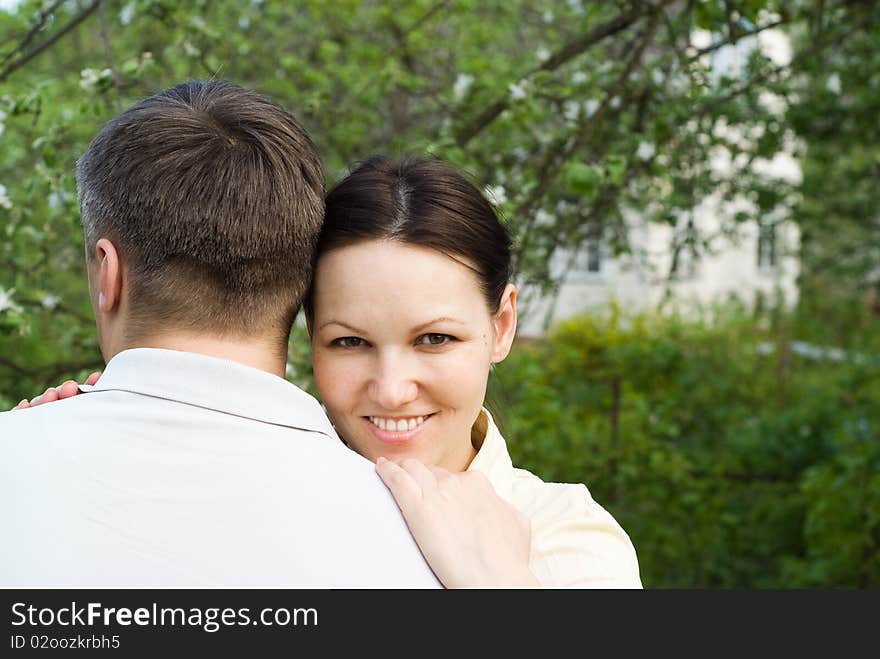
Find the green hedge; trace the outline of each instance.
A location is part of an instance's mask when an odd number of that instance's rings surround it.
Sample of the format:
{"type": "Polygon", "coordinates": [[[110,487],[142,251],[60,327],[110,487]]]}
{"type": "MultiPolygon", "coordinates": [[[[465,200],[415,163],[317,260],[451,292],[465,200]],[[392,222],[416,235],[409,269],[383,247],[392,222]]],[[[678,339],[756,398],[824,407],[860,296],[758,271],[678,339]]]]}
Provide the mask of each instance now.
{"type": "Polygon", "coordinates": [[[842,361],[801,355],[792,339],[814,335],[812,322],[789,316],[762,322],[735,312],[717,312],[711,322],[643,316],[626,318],[614,307],[606,315],[572,318],[539,343],[520,344],[492,377],[489,401],[510,443],[514,463],[552,481],[587,483],[595,499],[618,518],[635,543],[645,587],[787,588],[792,587],[880,587],[880,383],[877,362],[869,356],[875,338],[856,333],[859,352],[842,361]]]}

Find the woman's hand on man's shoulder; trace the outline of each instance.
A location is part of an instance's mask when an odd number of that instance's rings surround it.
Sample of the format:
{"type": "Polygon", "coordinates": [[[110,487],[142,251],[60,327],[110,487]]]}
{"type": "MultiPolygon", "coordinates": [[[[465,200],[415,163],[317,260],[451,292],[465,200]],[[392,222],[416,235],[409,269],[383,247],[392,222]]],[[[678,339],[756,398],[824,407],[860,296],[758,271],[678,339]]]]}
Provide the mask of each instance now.
{"type": "MultiPolygon", "coordinates": [[[[79,393],[79,384],[73,380],[68,380],[58,386],[47,388],[44,393],[30,400],[24,399],[12,409],[15,410],[22,410],[37,406],[42,404],[54,402],[75,396],[79,393]]],[[[91,373],[83,384],[92,385],[96,384],[101,375],[100,371],[91,373]]]]}
{"type": "Polygon", "coordinates": [[[399,462],[378,458],[376,470],[395,498],[411,532],[426,559],[440,581],[448,588],[502,588],[540,587],[529,567],[531,531],[530,519],[499,497],[485,475],[477,471],[455,473],[409,458],[399,462]]]}

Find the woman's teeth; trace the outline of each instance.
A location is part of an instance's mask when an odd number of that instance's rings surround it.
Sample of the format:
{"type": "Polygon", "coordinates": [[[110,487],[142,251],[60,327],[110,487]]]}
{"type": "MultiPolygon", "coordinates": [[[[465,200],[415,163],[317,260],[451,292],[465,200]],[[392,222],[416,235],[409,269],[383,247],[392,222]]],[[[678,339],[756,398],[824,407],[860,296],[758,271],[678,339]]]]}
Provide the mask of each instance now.
{"type": "Polygon", "coordinates": [[[372,417],[368,417],[370,422],[385,431],[398,432],[414,430],[424,422],[425,417],[421,416],[404,419],[388,419],[380,417],[372,417]]]}

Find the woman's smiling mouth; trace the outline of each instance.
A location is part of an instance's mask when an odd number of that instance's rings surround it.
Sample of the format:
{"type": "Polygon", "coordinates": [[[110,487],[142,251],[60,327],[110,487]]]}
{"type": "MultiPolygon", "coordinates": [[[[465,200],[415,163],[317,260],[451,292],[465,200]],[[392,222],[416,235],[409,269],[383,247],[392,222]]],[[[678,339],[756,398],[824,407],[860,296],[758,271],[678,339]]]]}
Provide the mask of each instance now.
{"type": "Polygon", "coordinates": [[[415,416],[390,418],[392,417],[369,416],[364,418],[371,433],[381,441],[391,443],[408,441],[418,434],[433,414],[415,416]]]}

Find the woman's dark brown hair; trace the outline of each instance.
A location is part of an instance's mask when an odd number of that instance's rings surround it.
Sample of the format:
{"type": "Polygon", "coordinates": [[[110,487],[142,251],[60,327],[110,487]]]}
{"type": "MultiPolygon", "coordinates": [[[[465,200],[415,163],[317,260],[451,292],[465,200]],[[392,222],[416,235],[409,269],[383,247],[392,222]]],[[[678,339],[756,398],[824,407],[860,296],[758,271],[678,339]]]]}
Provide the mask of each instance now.
{"type": "MultiPolygon", "coordinates": [[[[317,247],[317,258],[332,250],[371,240],[389,240],[434,249],[460,261],[476,273],[491,313],[497,313],[503,291],[511,276],[511,239],[491,205],[479,190],[451,165],[437,160],[414,157],[395,159],[378,155],[362,162],[326,195],[325,216],[317,247]]],[[[305,301],[306,313],[311,317],[313,310],[311,295],[305,301]]]]}

